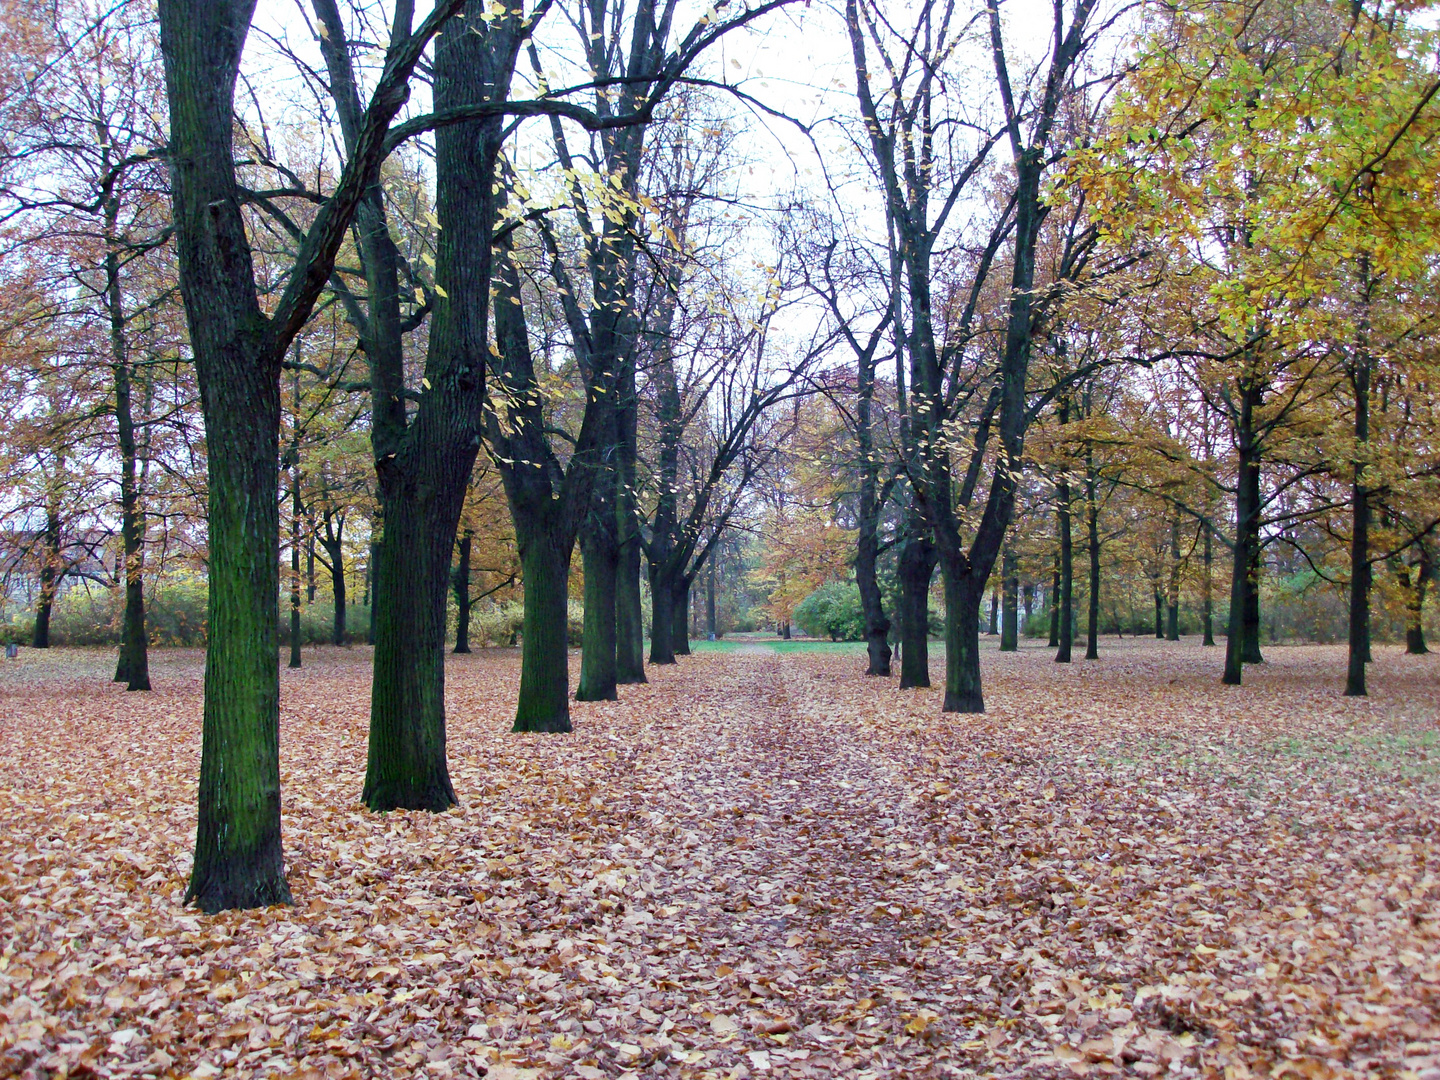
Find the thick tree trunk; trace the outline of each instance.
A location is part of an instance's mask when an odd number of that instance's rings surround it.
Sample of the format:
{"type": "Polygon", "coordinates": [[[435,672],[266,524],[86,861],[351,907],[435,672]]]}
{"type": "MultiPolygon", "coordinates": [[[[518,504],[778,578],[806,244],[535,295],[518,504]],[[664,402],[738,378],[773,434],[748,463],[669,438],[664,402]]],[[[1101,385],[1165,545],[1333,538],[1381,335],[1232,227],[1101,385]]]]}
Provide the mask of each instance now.
{"type": "Polygon", "coordinates": [[[912,532],[901,547],[898,560],[898,573],[900,588],[901,672],[900,685],[901,689],[930,686],[928,645],[929,639],[929,588],[939,554],[927,537],[912,532]]]}
{"type": "Polygon", "coordinates": [[[941,567],[946,599],[946,691],[942,708],[943,712],[984,713],[984,707],[979,660],[979,642],[980,608],[984,593],[984,582],[973,584],[960,560],[942,557],[941,567]]]}
{"type": "Polygon", "coordinates": [[[1180,571],[1180,556],[1179,519],[1177,510],[1170,520],[1170,560],[1166,605],[1166,639],[1170,641],[1178,641],[1180,636],[1178,626],[1180,571]]]}
{"type": "Polygon", "coordinates": [[[559,733],[572,731],[569,709],[568,674],[568,582],[571,547],[542,534],[529,538],[521,552],[524,598],[523,644],[519,697],[513,731],[559,733]]]}
{"type": "Polygon", "coordinates": [[[280,356],[261,348],[266,325],[255,294],[252,260],[233,170],[233,91],[253,3],[231,0],[159,0],[159,15],[170,115],[169,167],[181,285],[200,390],[208,448],[208,632],[195,858],[186,897],[207,912],[289,902],[281,849],[277,649],[278,623],[280,356]]]}
{"type": "Polygon", "coordinates": [[[617,700],[617,585],[619,553],[615,532],[616,521],[613,500],[613,472],[597,478],[587,527],[580,539],[584,577],[584,611],[581,670],[575,700],[584,701],[617,700]]]}
{"type": "Polygon", "coordinates": [[[1070,663],[1072,658],[1074,623],[1073,596],[1073,547],[1070,487],[1068,481],[1062,480],[1056,484],[1057,509],[1059,521],[1060,547],[1060,598],[1058,622],[1058,644],[1055,663],[1070,663]]]}
{"type": "Polygon", "coordinates": [[[1018,650],[1018,602],[1019,584],[1017,574],[1017,557],[1012,547],[1007,545],[1002,555],[1003,594],[1002,607],[1000,652],[1013,652],[1018,650]]]}
{"type": "Polygon", "coordinates": [[[689,642],[690,602],[691,581],[681,576],[675,583],[672,604],[672,618],[671,647],[676,656],[691,656],[689,642]]]}
{"type": "Polygon", "coordinates": [[[616,587],[616,676],[618,684],[641,684],[647,681],[644,669],[645,641],[640,578],[642,558],[641,543],[632,512],[630,516],[631,528],[628,539],[620,545],[616,587]]]}
{"type": "Polygon", "coordinates": [[[456,642],[453,652],[459,654],[469,654],[471,650],[469,642],[471,611],[470,585],[471,577],[471,556],[473,539],[471,530],[467,529],[460,540],[458,547],[458,558],[453,583],[457,607],[457,619],[456,642]]]}
{"type": "Polygon", "coordinates": [[[649,662],[653,665],[676,664],[673,642],[674,614],[674,583],[667,577],[662,576],[660,569],[653,563],[650,568],[651,616],[651,634],[649,662]]]}
{"type": "Polygon", "coordinates": [[[399,469],[380,483],[385,533],[380,546],[380,565],[372,610],[375,634],[367,774],[361,800],[374,811],[401,809],[444,811],[457,802],[447,771],[444,703],[444,662],[451,555],[460,509],[459,498],[439,499],[440,483],[406,484],[404,473],[399,469]]]}

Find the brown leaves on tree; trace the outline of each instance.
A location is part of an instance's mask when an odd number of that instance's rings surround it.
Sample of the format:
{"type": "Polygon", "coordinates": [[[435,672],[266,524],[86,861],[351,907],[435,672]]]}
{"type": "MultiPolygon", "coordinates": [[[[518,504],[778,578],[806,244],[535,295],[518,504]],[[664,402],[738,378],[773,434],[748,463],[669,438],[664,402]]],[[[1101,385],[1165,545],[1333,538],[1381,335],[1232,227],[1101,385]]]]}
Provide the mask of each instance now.
{"type": "Polygon", "coordinates": [[[573,737],[508,735],[518,667],[514,652],[489,651],[449,661],[450,765],[463,807],[445,815],[367,813],[356,804],[364,766],[369,669],[364,652],[323,652],[283,678],[285,840],[295,906],[209,918],[180,907],[193,835],[201,657],[183,652],[157,657],[155,695],[127,695],[107,682],[109,655],[58,650],[0,667],[0,1075],[581,1077],[650,1076],[1199,1075],[1440,1076],[1435,792],[1440,661],[1379,650],[1371,700],[1338,697],[1339,649],[1275,649],[1242,689],[1218,686],[1214,652],[1184,644],[1108,643],[1103,661],[1058,669],[1043,650],[986,655],[988,716],[940,716],[938,694],[864,678],[860,651],[776,655],[762,648],[700,654],[626,691],[622,704],[576,704],[573,737]]]}

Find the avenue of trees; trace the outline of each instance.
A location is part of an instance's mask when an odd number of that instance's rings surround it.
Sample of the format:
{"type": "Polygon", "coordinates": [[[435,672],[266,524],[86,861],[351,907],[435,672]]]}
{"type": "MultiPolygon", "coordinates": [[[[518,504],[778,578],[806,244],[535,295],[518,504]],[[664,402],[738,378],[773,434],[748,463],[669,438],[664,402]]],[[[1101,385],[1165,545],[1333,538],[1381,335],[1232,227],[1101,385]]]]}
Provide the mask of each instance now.
{"type": "Polygon", "coordinates": [[[441,0],[425,4],[302,0],[279,26],[257,18],[254,0],[0,2],[9,55],[0,66],[1,571],[29,645],[48,647],[57,615],[96,595],[118,650],[116,681],[146,691],[157,616],[180,578],[202,593],[206,668],[198,834],[189,897],[207,911],[288,901],[280,835],[279,653],[300,667],[306,637],[374,645],[365,805],[441,812],[457,802],[446,758],[445,653],[479,641],[520,646],[515,732],[570,732],[572,701],[612,700],[689,651],[690,637],[745,628],[863,640],[875,690],[930,686],[932,637],[943,638],[944,712],[984,712],[980,638],[1045,637],[1061,662],[1101,656],[1101,634],[1194,635],[1216,648],[1216,678],[1237,685],[1269,639],[1345,637],[1347,694],[1363,696],[1373,637],[1424,653],[1440,523],[1440,191],[1440,42],[1408,5],[1264,0],[1056,1],[1044,26],[1016,23],[1000,0],[682,5],[676,0],[441,0]],[[813,36],[828,82],[785,97],[746,56],[813,36]]]}

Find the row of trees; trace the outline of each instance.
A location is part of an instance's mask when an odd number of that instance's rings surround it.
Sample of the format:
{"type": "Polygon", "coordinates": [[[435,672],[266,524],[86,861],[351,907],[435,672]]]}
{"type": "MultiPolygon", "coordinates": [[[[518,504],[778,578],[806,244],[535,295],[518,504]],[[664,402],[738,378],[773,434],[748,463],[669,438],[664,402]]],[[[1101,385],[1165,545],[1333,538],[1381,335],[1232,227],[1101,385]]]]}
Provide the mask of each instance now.
{"type": "Polygon", "coordinates": [[[1056,4],[1046,38],[1013,37],[997,1],[920,0],[904,9],[848,0],[831,17],[846,46],[847,91],[827,121],[784,128],[810,142],[825,183],[754,208],[739,104],[779,115],[705,60],[722,41],[777,15],[785,0],[685,13],[673,0],[517,5],[441,0],[429,12],[312,0],[293,33],[252,33],[253,2],[162,0],[157,17],[67,3],[4,9],[17,57],[4,71],[7,366],[7,463],[27,545],[40,551],[42,605],[80,564],[60,535],[115,490],[127,615],[119,674],[145,687],[144,560],[172,535],[205,561],[209,610],[199,828],[190,896],[207,910],[282,901],[277,658],[282,545],[287,552],[293,664],[307,553],[329,568],[342,641],[347,549],[364,544],[375,662],[364,800],[372,809],[444,809],[456,802],[445,759],[444,663],[449,595],[456,593],[463,639],[477,566],[483,591],[520,585],[525,614],[516,731],[570,730],[566,624],[574,548],[579,547],[585,601],[579,700],[608,700],[645,676],[646,574],[650,664],[674,663],[697,580],[747,530],[768,537],[754,568],[778,624],[819,581],[853,570],[872,674],[888,676],[898,640],[901,687],[929,685],[930,585],[938,567],[945,596],[945,711],[983,711],[978,646],[987,600],[1012,648],[1021,598],[1049,585],[1060,660],[1072,651],[1076,528],[1088,557],[1088,655],[1101,625],[1102,551],[1154,549],[1154,603],[1177,632],[1180,582],[1200,550],[1208,614],[1212,563],[1230,553],[1227,682],[1259,658],[1259,579],[1266,546],[1296,551],[1351,590],[1351,692],[1362,692],[1373,566],[1404,578],[1419,623],[1436,519],[1433,326],[1435,81],[1430,40],[1397,9],[1231,0],[1175,6],[1056,4]]]}

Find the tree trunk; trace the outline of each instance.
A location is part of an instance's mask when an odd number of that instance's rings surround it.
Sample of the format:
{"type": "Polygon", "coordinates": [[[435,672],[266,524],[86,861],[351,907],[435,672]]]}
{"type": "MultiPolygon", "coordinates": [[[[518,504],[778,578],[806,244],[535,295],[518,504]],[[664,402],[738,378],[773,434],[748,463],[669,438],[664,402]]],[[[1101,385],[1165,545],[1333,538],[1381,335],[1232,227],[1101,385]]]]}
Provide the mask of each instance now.
{"type": "Polygon", "coordinates": [[[1060,599],[1058,621],[1058,645],[1055,663],[1071,663],[1074,626],[1073,595],[1073,547],[1070,484],[1062,479],[1056,486],[1060,541],[1060,599]]]}
{"type": "MultiPolygon", "coordinates": [[[[292,462],[291,484],[290,577],[290,649],[288,666],[293,669],[302,668],[301,638],[301,596],[300,551],[301,516],[300,477],[298,463],[299,445],[291,444],[292,462]]],[[[297,400],[296,407],[298,412],[298,373],[294,381],[297,400]]]]}
{"type": "Polygon", "coordinates": [[[1258,601],[1251,597],[1257,586],[1258,549],[1258,527],[1260,512],[1260,465],[1258,448],[1254,442],[1253,415],[1260,398],[1258,386],[1248,381],[1242,388],[1237,430],[1237,449],[1239,457],[1237,477],[1235,541],[1232,566],[1232,578],[1225,667],[1223,682],[1229,685],[1241,685],[1243,664],[1251,661],[1249,655],[1258,656],[1258,601]]]}
{"type": "Polygon", "coordinates": [[[323,537],[320,542],[327,555],[332,581],[333,612],[332,623],[332,645],[341,646],[347,644],[347,595],[342,537],[337,535],[333,537],[323,537]]]}
{"type": "Polygon", "coordinates": [[[61,561],[60,542],[61,522],[57,500],[52,496],[47,507],[46,522],[40,539],[41,567],[39,577],[40,587],[32,638],[32,648],[45,649],[50,648],[50,627],[54,602],[62,575],[60,568],[61,561]]]}
{"type": "Polygon", "coordinates": [[[1002,554],[1003,593],[1002,608],[1000,652],[1018,652],[1018,616],[1019,584],[1017,574],[1017,557],[1012,547],[1007,545],[1002,554]]]}
{"type": "Polygon", "coordinates": [[[637,461],[637,409],[634,361],[623,364],[617,398],[617,454],[619,481],[616,502],[618,551],[615,596],[615,621],[616,683],[621,684],[644,684],[647,680],[644,668],[645,649],[644,626],[640,580],[643,546],[636,507],[637,461]]]}
{"type": "Polygon", "coordinates": [[[1202,542],[1203,546],[1202,613],[1203,647],[1212,647],[1216,644],[1213,635],[1213,565],[1212,532],[1210,522],[1208,518],[1201,523],[1203,534],[1202,542]]]}
{"type": "Polygon", "coordinates": [[[614,502],[614,472],[607,469],[596,479],[587,526],[580,539],[584,579],[584,613],[581,670],[575,700],[584,701],[617,700],[617,603],[618,551],[614,502]]]}
{"type": "Polygon", "coordinates": [[[306,542],[306,601],[309,605],[314,603],[317,589],[315,562],[315,539],[313,527],[309,531],[306,542]]]}
{"type": "Polygon", "coordinates": [[[925,535],[912,532],[901,547],[898,563],[900,590],[901,670],[900,685],[901,689],[930,686],[928,643],[929,588],[938,556],[933,545],[925,535]]]}
{"type": "Polygon", "coordinates": [[[989,605],[987,635],[996,636],[999,632],[999,622],[1000,592],[999,588],[992,586],[989,605]]]}
{"type": "MultiPolygon", "coordinates": [[[[374,811],[401,809],[444,811],[457,802],[447,771],[444,701],[444,662],[451,555],[460,510],[459,499],[438,497],[444,486],[428,475],[425,483],[406,483],[410,469],[399,467],[382,477],[380,488],[385,532],[380,545],[380,562],[372,608],[375,638],[367,768],[362,800],[374,811]]],[[[444,464],[438,459],[426,467],[439,470],[444,464]]]]}
{"type": "Polygon", "coordinates": [[[781,636],[783,640],[791,640],[792,638],[791,625],[788,619],[782,624],[781,636]]]}
{"type": "Polygon", "coordinates": [[[114,681],[127,683],[127,691],[149,691],[148,646],[143,586],[144,540],[145,525],[140,506],[136,443],[132,405],[132,371],[129,361],[122,293],[119,253],[115,245],[120,201],[113,195],[105,202],[107,240],[112,241],[106,256],[106,298],[110,327],[111,349],[116,395],[115,414],[120,455],[121,523],[125,601],[120,647],[114,681]]]}
{"type": "Polygon", "coordinates": [[[1047,647],[1058,648],[1059,642],[1061,582],[1061,557],[1057,548],[1054,561],[1049,601],[1049,635],[1047,647]]]}
{"type": "Polygon", "coordinates": [[[376,614],[375,607],[379,581],[380,565],[380,554],[383,532],[379,531],[383,528],[378,519],[372,523],[372,537],[369,547],[369,563],[367,567],[367,593],[366,602],[368,610],[368,623],[366,637],[366,643],[372,647],[375,643],[375,634],[376,614]]]}
{"type": "Polygon", "coordinates": [[[471,571],[472,531],[467,529],[460,540],[458,547],[458,558],[453,584],[457,607],[457,619],[456,642],[453,652],[459,654],[469,654],[471,650],[469,640],[471,609],[470,587],[471,571]]]}
{"type": "Polygon", "coordinates": [[[674,595],[672,601],[672,629],[671,646],[676,656],[691,656],[689,641],[690,591],[691,581],[682,575],[674,584],[674,595]]]}
{"type": "Polygon", "coordinates": [[[644,684],[647,680],[644,668],[645,642],[640,578],[642,559],[642,547],[633,511],[628,514],[630,527],[620,548],[616,587],[616,675],[618,684],[644,684]]]}
{"type": "Polygon", "coordinates": [[[1167,592],[1166,627],[1166,639],[1170,641],[1178,641],[1180,636],[1178,626],[1179,591],[1180,579],[1180,546],[1178,509],[1171,517],[1170,528],[1170,562],[1167,592]]]}
{"type": "Polygon", "coordinates": [[[979,642],[980,608],[984,593],[984,583],[972,584],[960,559],[942,558],[941,565],[946,601],[946,691],[941,711],[963,713],[984,713],[984,708],[979,660],[979,642]]]}
{"type": "MultiPolygon", "coordinates": [[[[1257,510],[1249,543],[1249,557],[1248,586],[1245,597],[1244,620],[1243,661],[1247,664],[1263,664],[1261,649],[1261,624],[1259,590],[1262,561],[1262,553],[1259,536],[1259,515],[1257,510]]],[[[1258,480],[1257,475],[1257,489],[1254,499],[1255,505],[1259,507],[1258,480]]]]}
{"type": "Polygon", "coordinates": [[[1087,463],[1086,492],[1086,517],[1088,560],[1088,583],[1087,638],[1085,660],[1099,659],[1098,644],[1100,617],[1101,561],[1101,546],[1098,527],[1098,501],[1097,494],[1098,478],[1092,464],[1087,463]]]}
{"type": "MultiPolygon", "coordinates": [[[[865,625],[868,661],[866,675],[889,678],[891,672],[892,651],[888,643],[891,622],[885,613],[877,573],[878,551],[878,501],[872,491],[861,493],[862,512],[856,551],[855,574],[865,625]]],[[[862,479],[862,485],[873,484],[868,473],[862,479]]]]}
{"type": "Polygon", "coordinates": [[[1369,285],[1368,259],[1362,256],[1360,261],[1365,304],[1365,312],[1360,324],[1357,346],[1351,368],[1351,382],[1354,400],[1354,429],[1356,456],[1352,464],[1353,474],[1351,505],[1352,535],[1350,550],[1350,570],[1348,646],[1348,660],[1345,696],[1366,696],[1366,664],[1370,659],[1370,600],[1372,569],[1369,557],[1370,497],[1365,480],[1365,457],[1369,436],[1369,399],[1371,376],[1371,364],[1366,341],[1369,285]]]}
{"type": "Polygon", "coordinates": [[[677,663],[673,647],[674,607],[674,583],[667,577],[663,576],[660,567],[652,563],[650,569],[651,601],[651,638],[649,662],[653,665],[664,665],[677,663]]]}
{"type": "Polygon", "coordinates": [[[1164,640],[1165,635],[1164,624],[1164,595],[1157,581],[1152,586],[1152,591],[1154,607],[1154,635],[1157,640],[1164,640]]]}
{"type": "Polygon", "coordinates": [[[560,733],[572,731],[568,695],[568,586],[570,547],[543,534],[528,538],[521,550],[524,599],[523,645],[519,697],[513,731],[560,733]]]}
{"type": "Polygon", "coordinates": [[[1428,580],[1435,574],[1428,545],[1422,540],[1418,546],[1419,553],[1413,568],[1413,585],[1408,579],[1403,581],[1406,586],[1406,610],[1407,614],[1406,651],[1408,655],[1423,655],[1429,652],[1425,639],[1423,621],[1423,607],[1428,580]]]}
{"type": "Polygon", "coordinates": [[[716,584],[718,553],[718,547],[716,553],[711,556],[708,567],[706,591],[706,632],[707,640],[713,642],[718,639],[716,613],[716,584]]]}

